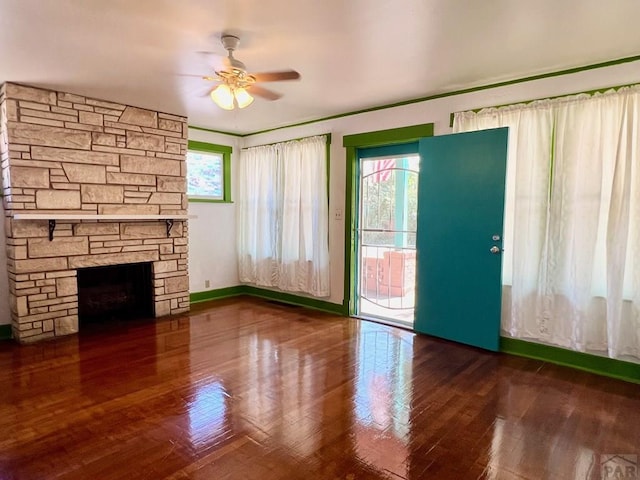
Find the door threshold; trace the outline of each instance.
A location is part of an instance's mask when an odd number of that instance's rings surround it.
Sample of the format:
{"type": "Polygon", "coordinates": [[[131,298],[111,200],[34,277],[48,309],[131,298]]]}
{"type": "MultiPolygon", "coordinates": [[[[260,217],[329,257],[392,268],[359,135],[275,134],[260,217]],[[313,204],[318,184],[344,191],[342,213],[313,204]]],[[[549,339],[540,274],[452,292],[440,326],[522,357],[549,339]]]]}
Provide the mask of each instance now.
{"type": "Polygon", "coordinates": [[[352,317],[357,319],[369,321],[395,327],[414,332],[414,326],[413,322],[391,319],[369,315],[353,315],[352,317]]]}

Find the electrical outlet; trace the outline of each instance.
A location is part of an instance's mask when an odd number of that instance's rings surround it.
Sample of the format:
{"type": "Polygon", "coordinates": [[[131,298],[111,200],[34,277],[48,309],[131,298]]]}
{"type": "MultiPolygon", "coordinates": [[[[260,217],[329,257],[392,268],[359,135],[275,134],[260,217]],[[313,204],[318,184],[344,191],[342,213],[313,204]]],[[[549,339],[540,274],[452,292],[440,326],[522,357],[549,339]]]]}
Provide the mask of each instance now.
{"type": "Polygon", "coordinates": [[[210,280],[205,280],[205,288],[209,288],[210,286],[210,280]]]}

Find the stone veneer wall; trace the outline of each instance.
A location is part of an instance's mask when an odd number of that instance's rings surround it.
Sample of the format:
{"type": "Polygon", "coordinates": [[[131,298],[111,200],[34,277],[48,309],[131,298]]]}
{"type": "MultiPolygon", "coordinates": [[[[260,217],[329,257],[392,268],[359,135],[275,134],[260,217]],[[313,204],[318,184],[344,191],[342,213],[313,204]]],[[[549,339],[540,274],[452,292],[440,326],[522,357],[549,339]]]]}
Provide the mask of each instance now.
{"type": "Polygon", "coordinates": [[[77,268],[152,261],[155,317],[189,311],[187,258],[188,248],[187,221],[176,221],[168,239],[165,221],[112,220],[57,221],[53,242],[48,239],[48,220],[18,220],[13,215],[44,213],[130,215],[187,214],[186,171],[187,127],[186,118],[71,94],[7,83],[0,88],[0,155],[4,198],[7,256],[13,336],[21,343],[78,332],[77,268]]]}

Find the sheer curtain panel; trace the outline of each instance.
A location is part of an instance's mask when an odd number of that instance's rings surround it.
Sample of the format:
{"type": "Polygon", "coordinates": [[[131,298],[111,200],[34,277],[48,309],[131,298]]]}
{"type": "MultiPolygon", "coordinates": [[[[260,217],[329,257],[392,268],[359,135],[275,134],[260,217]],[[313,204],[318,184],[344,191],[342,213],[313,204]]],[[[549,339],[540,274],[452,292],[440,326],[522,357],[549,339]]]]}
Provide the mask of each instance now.
{"type": "Polygon", "coordinates": [[[274,287],[284,291],[303,292],[319,297],[327,297],[329,293],[328,213],[326,136],[317,136],[300,140],[250,148],[242,150],[238,169],[239,185],[237,201],[238,223],[238,248],[239,274],[241,282],[268,287],[274,287]]]}
{"type": "Polygon", "coordinates": [[[640,173],[640,88],[636,86],[594,95],[579,95],[501,108],[456,114],[454,131],[465,131],[504,126],[510,127],[507,191],[505,210],[505,253],[503,275],[503,333],[513,337],[536,340],[580,351],[604,354],[612,358],[640,361],[640,173]]]}

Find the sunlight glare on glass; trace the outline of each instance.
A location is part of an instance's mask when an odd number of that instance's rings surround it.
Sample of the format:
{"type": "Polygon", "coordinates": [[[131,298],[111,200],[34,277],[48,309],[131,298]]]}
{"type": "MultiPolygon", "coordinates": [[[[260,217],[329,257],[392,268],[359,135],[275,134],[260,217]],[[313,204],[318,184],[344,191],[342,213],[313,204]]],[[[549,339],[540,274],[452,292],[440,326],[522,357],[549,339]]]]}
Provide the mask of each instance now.
{"type": "Polygon", "coordinates": [[[223,167],[223,155],[216,153],[208,153],[193,151],[187,152],[187,194],[191,197],[199,198],[222,199],[224,194],[223,181],[224,176],[223,167]]]}

